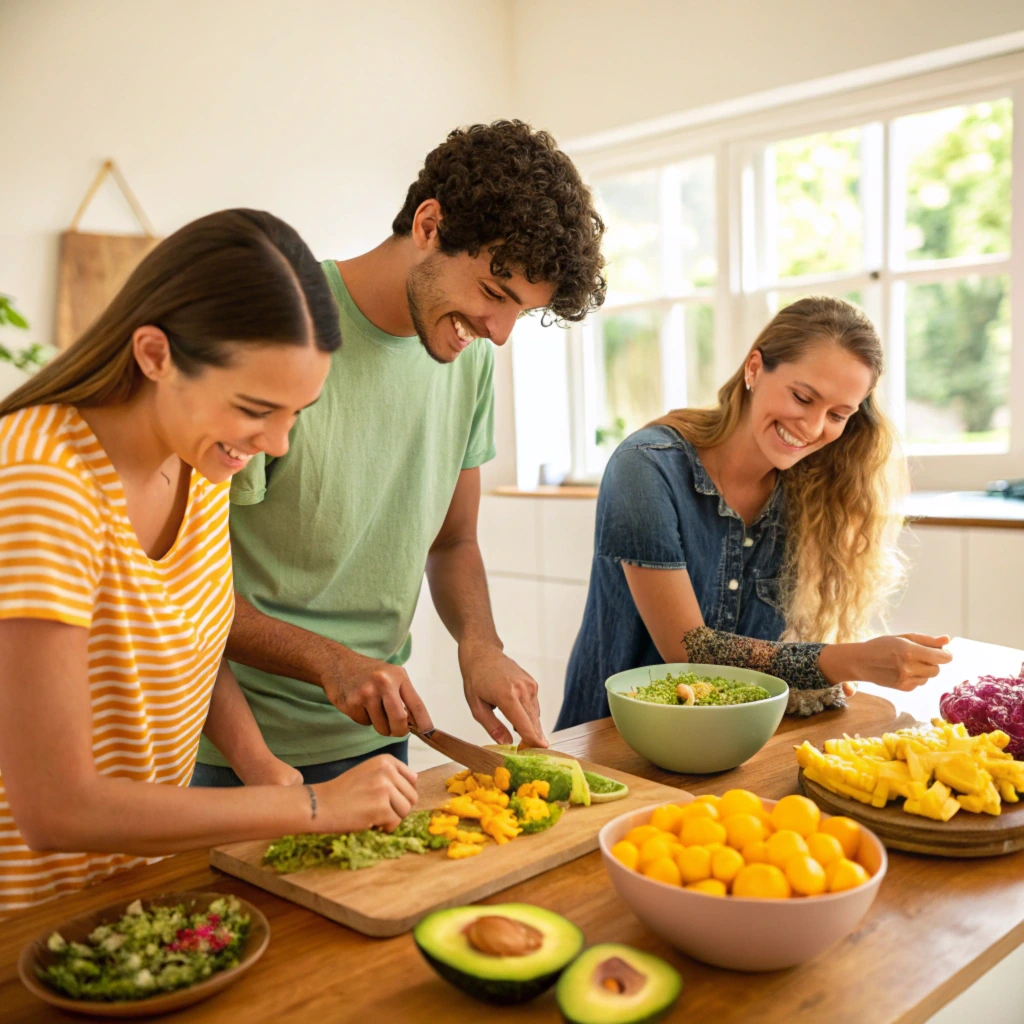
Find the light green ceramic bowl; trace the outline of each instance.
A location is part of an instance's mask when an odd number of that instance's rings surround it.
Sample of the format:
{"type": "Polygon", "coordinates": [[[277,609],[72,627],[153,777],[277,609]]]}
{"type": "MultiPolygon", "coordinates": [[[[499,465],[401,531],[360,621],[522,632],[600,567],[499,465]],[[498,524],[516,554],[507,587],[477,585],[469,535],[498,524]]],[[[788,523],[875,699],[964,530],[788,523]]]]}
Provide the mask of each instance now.
{"type": "Polygon", "coordinates": [[[674,772],[700,774],[726,771],[741,764],[757,753],[778,728],[787,707],[789,687],[782,679],[752,670],[723,666],[692,664],[665,664],[634,669],[612,675],[605,684],[612,716],[621,735],[629,746],[657,766],[674,772]],[[698,676],[727,678],[763,686],[771,695],[768,699],[736,705],[710,706],[658,705],[627,697],[626,693],[634,687],[645,685],[653,679],[663,679],[668,672],[675,674],[691,672],[698,676]]]}

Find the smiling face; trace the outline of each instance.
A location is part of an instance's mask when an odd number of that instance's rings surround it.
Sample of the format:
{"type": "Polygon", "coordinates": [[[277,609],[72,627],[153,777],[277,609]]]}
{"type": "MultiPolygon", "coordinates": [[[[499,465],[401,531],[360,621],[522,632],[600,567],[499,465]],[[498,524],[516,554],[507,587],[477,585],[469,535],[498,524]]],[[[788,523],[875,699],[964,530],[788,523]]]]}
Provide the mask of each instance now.
{"type": "Polygon", "coordinates": [[[746,382],[749,386],[749,422],[755,441],[765,458],[777,469],[784,470],[841,436],[849,419],[873,387],[872,370],[860,359],[831,340],[823,340],[809,346],[798,361],[780,363],[771,371],[764,364],[759,350],[750,354],[745,369],[746,382]]]}
{"type": "Polygon", "coordinates": [[[312,344],[228,344],[232,355],[226,367],[204,366],[196,376],[186,376],[173,365],[164,333],[156,328],[139,328],[135,337],[136,360],[151,383],[156,428],[162,440],[180,459],[214,483],[223,482],[245,467],[256,452],[280,457],[288,451],[288,434],[301,410],[317,400],[330,366],[330,356],[312,344]]]}
{"type": "Polygon", "coordinates": [[[497,345],[503,345],[510,335],[517,318],[525,311],[547,307],[555,287],[548,283],[531,283],[519,273],[508,278],[496,277],[491,273],[490,258],[485,249],[474,258],[465,253],[448,256],[435,249],[409,271],[406,290],[410,314],[414,327],[429,355],[439,363],[451,362],[478,337],[488,338],[497,345]]]}

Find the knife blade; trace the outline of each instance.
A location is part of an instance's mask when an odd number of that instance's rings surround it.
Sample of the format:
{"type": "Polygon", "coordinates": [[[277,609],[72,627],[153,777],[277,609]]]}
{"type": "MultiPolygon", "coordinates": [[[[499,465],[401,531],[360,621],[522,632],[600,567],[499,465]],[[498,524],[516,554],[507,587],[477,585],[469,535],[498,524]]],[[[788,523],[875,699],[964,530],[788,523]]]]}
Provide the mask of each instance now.
{"type": "Polygon", "coordinates": [[[492,774],[497,767],[504,765],[504,756],[498,753],[460,739],[436,728],[421,732],[410,724],[410,731],[435,750],[454,761],[476,772],[492,774]]]}

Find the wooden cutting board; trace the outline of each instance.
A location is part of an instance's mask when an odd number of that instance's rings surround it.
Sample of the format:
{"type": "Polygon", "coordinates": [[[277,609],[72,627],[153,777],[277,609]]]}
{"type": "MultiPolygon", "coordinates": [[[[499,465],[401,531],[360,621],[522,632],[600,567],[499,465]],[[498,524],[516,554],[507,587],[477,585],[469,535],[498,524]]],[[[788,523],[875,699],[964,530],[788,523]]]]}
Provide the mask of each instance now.
{"type": "MultiPolygon", "coordinates": [[[[631,790],[625,799],[583,807],[571,806],[555,826],[545,832],[520,837],[501,847],[489,842],[481,854],[462,860],[448,859],[443,850],[383,861],[370,868],[353,871],[328,867],[282,875],[261,865],[268,841],[251,841],[218,847],[211,851],[211,865],[362,933],[377,937],[394,936],[411,930],[424,915],[434,910],[471,903],[598,849],[599,828],[621,814],[658,803],[692,801],[692,793],[581,761],[582,768],[624,782],[631,790]]],[[[448,798],[443,782],[462,767],[449,763],[418,774],[419,808],[439,808],[448,798]]]]}
{"type": "Polygon", "coordinates": [[[870,828],[888,848],[909,852],[955,858],[972,858],[1002,855],[1024,849],[1024,800],[1016,804],[1003,804],[1002,815],[977,814],[961,810],[948,823],[909,814],[902,809],[902,799],[882,808],[875,808],[832,792],[818,783],[806,778],[801,768],[798,782],[803,792],[828,814],[848,816],[870,828]]]}

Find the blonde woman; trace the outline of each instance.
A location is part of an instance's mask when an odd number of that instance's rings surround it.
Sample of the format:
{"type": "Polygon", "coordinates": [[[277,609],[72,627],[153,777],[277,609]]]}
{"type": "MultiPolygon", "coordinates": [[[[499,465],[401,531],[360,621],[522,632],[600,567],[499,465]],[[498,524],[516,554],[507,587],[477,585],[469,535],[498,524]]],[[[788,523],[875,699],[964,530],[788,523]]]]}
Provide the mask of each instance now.
{"type": "Polygon", "coordinates": [[[603,680],[618,671],[668,661],[753,667],[784,678],[791,686],[790,711],[806,715],[843,702],[857,680],[908,690],[925,682],[949,659],[946,636],[883,636],[864,641],[872,620],[901,580],[895,542],[900,523],[892,480],[903,480],[892,428],[877,406],[873,392],[883,369],[882,345],[868,317],[847,302],[814,296],[785,307],[762,331],[741,367],[720,390],[716,408],[676,410],[625,439],[609,461],[599,493],[592,574],[584,618],[569,664],[559,729],[608,715],[603,680]]]}
{"type": "Polygon", "coordinates": [[[0,915],[67,893],[146,858],[222,842],[304,831],[347,831],[375,824],[393,827],[415,802],[415,774],[388,754],[367,761],[333,782],[313,786],[271,753],[222,654],[234,611],[228,523],[228,481],[257,452],[283,456],[295,417],[318,396],[341,338],[337,310],[319,264],[293,229],[265,212],[229,209],[189,224],[156,246],[85,336],[0,405],[0,915]],[[248,785],[241,790],[196,790],[188,787],[203,729],[248,785]]]}

